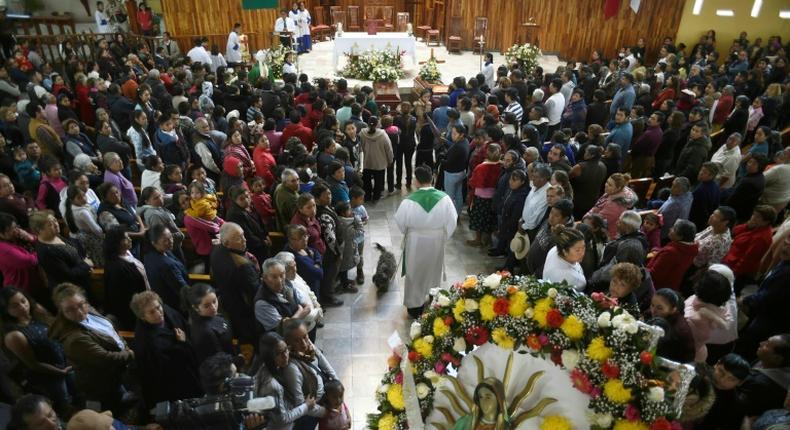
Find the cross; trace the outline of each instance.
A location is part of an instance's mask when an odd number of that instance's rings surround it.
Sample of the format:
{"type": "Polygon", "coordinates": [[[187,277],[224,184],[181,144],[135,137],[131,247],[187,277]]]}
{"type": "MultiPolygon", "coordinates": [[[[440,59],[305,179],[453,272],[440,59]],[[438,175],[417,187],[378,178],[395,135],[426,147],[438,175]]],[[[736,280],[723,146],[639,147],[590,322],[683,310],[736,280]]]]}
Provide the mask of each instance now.
{"type": "Polygon", "coordinates": [[[433,59],[435,60],[437,64],[445,63],[445,60],[441,60],[437,59],[436,58],[434,55],[434,50],[432,47],[430,51],[430,56],[428,60],[419,62],[418,64],[422,65],[433,59]]]}

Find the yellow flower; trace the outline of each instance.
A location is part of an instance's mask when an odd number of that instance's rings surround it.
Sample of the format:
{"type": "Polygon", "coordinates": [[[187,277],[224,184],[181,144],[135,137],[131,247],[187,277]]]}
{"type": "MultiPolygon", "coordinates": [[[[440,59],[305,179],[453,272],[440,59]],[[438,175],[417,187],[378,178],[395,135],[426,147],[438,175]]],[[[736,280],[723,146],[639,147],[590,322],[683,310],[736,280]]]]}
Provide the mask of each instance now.
{"type": "Polygon", "coordinates": [[[613,430],[649,430],[649,426],[642,421],[617,420],[613,427],[613,430]]]}
{"type": "Polygon", "coordinates": [[[581,339],[583,337],[585,329],[583,322],[579,318],[574,315],[572,315],[565,319],[565,320],[560,327],[564,334],[569,337],[572,341],[576,341],[581,339]]]}
{"type": "Polygon", "coordinates": [[[496,298],[490,295],[486,295],[479,301],[479,311],[481,316],[481,320],[485,321],[489,321],[494,319],[496,315],[493,308],[496,298]]]}
{"type": "Polygon", "coordinates": [[[450,328],[444,322],[441,318],[438,317],[434,319],[433,326],[433,332],[435,337],[441,337],[445,335],[450,332],[450,328]]]}
{"type": "Polygon", "coordinates": [[[631,389],[625,387],[621,379],[611,379],[604,384],[604,393],[607,398],[613,402],[621,404],[624,404],[630,401],[632,397],[631,389]]]}
{"type": "Polygon", "coordinates": [[[477,286],[477,282],[478,282],[477,278],[474,276],[468,276],[464,281],[461,288],[466,289],[473,288],[477,286]]]}
{"type": "Polygon", "coordinates": [[[522,291],[517,291],[510,296],[509,301],[509,314],[514,317],[521,318],[526,310],[528,305],[527,301],[528,297],[526,293],[522,291]]]}
{"type": "Polygon", "coordinates": [[[507,332],[505,329],[500,327],[493,330],[492,333],[492,337],[496,344],[505,349],[513,349],[515,341],[507,332]]]}
{"type": "Polygon", "coordinates": [[[554,415],[554,416],[546,416],[541,424],[540,430],[572,430],[572,424],[566,417],[554,415]]]}
{"type": "Polygon", "coordinates": [[[546,317],[551,308],[553,301],[550,297],[546,297],[537,301],[534,307],[534,312],[533,319],[543,328],[547,327],[546,317]]]}
{"type": "Polygon", "coordinates": [[[394,409],[399,410],[404,410],[403,388],[401,384],[391,384],[387,392],[387,399],[394,409]]]}
{"type": "Polygon", "coordinates": [[[604,338],[600,336],[593,339],[588,346],[587,351],[587,355],[592,359],[597,361],[602,362],[608,359],[612,354],[612,350],[606,346],[604,338]]]}
{"type": "Polygon", "coordinates": [[[392,413],[387,413],[382,415],[379,419],[378,424],[378,430],[395,430],[397,425],[397,419],[392,413]]]}
{"type": "Polygon", "coordinates": [[[433,355],[432,344],[423,338],[419,338],[414,341],[413,346],[416,351],[425,358],[429,358],[433,355]]]}
{"type": "Polygon", "coordinates": [[[461,299],[457,300],[453,308],[452,312],[454,317],[456,321],[461,322],[464,320],[463,313],[465,309],[464,300],[465,299],[461,299]]]}

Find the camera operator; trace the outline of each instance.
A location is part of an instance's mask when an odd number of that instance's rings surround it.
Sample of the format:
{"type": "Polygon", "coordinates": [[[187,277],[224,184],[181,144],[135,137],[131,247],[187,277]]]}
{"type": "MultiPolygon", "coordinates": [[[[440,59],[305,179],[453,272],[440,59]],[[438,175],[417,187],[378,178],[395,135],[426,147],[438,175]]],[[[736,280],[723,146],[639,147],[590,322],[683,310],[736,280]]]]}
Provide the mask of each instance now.
{"type": "MultiPolygon", "coordinates": [[[[204,360],[199,369],[201,381],[207,397],[226,395],[230,390],[228,381],[237,376],[237,369],[234,363],[231,355],[224,353],[218,353],[204,360]]],[[[259,430],[265,428],[266,421],[264,415],[254,413],[243,415],[242,422],[237,424],[243,424],[245,430],[259,430]]]]}

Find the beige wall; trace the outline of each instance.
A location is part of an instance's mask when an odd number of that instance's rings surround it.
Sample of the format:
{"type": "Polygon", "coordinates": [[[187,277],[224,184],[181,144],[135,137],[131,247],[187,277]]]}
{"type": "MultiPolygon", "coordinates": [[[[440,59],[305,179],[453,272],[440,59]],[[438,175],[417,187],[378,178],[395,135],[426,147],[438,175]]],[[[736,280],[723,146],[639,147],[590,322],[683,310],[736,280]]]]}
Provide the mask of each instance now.
{"type": "Polygon", "coordinates": [[[690,49],[709,28],[716,31],[717,46],[720,51],[728,49],[734,39],[736,39],[741,31],[747,31],[749,40],[753,42],[756,37],[762,37],[764,47],[769,36],[780,35],[785,43],[790,37],[790,19],[781,19],[778,15],[780,10],[790,10],[790,0],[764,0],[758,18],[751,17],[751,11],[754,0],[704,0],[700,15],[693,15],[692,10],[696,0],[686,0],[685,6],[676,38],[677,42],[684,42],[690,49]],[[731,9],[735,12],[733,17],[722,17],[716,15],[716,9],[731,9]]]}

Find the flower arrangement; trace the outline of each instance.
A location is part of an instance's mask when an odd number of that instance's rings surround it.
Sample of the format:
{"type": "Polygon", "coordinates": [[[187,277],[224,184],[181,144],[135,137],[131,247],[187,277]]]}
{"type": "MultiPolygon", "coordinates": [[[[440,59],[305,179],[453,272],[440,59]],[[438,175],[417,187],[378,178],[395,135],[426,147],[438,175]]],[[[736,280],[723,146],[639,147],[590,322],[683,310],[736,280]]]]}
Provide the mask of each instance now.
{"type": "Polygon", "coordinates": [[[515,44],[509,48],[505,54],[506,60],[510,63],[516,62],[525,73],[530,74],[538,65],[538,60],[542,53],[540,49],[535,44],[534,46],[528,43],[523,45],[515,44]]]}
{"type": "Polygon", "coordinates": [[[265,59],[264,64],[268,65],[270,79],[282,79],[283,73],[283,66],[285,63],[286,54],[291,51],[290,47],[280,45],[264,51],[265,59]]]}
{"type": "Polygon", "coordinates": [[[422,65],[419,71],[418,76],[424,80],[429,83],[441,83],[441,76],[436,59],[432,56],[429,60],[422,65]]]}
{"type": "MultiPolygon", "coordinates": [[[[410,326],[407,344],[387,360],[389,367],[376,394],[379,412],[368,416],[368,427],[374,430],[400,430],[408,428],[407,417],[408,402],[404,402],[404,373],[410,372],[423,421],[432,413],[434,393],[460,365],[462,358],[483,344],[492,343],[501,348],[547,360],[565,371],[573,387],[590,398],[586,416],[592,429],[620,429],[671,430],[679,428],[676,418],[678,411],[676,401],[682,402],[685,388],[669,381],[669,374],[655,355],[652,329],[638,321],[612,299],[600,293],[588,297],[577,293],[566,284],[555,284],[537,280],[533,277],[512,276],[504,271],[486,276],[470,276],[446,290],[437,290],[431,308],[410,326]]],[[[541,428],[552,429],[569,428],[567,418],[560,416],[544,416],[541,428]]]]}
{"type": "Polygon", "coordinates": [[[402,58],[405,54],[405,51],[384,50],[370,50],[358,55],[351,53],[346,53],[347,63],[341,72],[342,76],[349,78],[364,80],[371,80],[377,82],[388,82],[395,81],[405,76],[405,72],[402,66],[402,58]]]}

